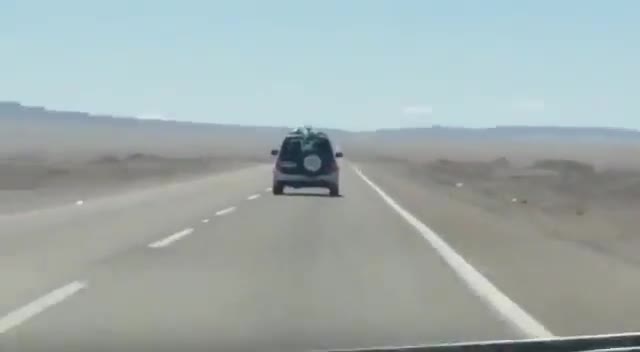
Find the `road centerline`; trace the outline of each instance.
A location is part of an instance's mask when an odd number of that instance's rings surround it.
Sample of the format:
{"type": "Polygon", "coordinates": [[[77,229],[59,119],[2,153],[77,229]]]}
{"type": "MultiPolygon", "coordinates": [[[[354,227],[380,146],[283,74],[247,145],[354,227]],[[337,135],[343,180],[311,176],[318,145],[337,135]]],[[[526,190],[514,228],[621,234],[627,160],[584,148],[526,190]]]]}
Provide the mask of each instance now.
{"type": "Polygon", "coordinates": [[[220,216],[228,214],[236,210],[236,208],[237,207],[233,206],[221,210],[215,213],[216,216],[220,216]]]}
{"type": "Polygon", "coordinates": [[[149,244],[150,249],[151,248],[160,248],[169,246],[170,244],[183,238],[189,235],[194,232],[194,228],[187,228],[163,239],[149,244]]]}
{"type": "Polygon", "coordinates": [[[51,307],[62,302],[82,290],[87,288],[87,282],[74,281],[49,293],[22,307],[15,310],[0,318],[0,334],[5,333],[14,328],[22,324],[51,307]]]}

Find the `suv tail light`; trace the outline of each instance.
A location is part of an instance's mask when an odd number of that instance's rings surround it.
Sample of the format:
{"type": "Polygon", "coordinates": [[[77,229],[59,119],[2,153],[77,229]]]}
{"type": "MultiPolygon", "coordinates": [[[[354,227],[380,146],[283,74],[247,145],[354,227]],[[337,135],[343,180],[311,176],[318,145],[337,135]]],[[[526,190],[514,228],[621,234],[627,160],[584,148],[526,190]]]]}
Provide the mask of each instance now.
{"type": "Polygon", "coordinates": [[[336,160],[334,160],[330,163],[329,167],[329,171],[331,172],[335,172],[339,171],[339,166],[336,160]]]}

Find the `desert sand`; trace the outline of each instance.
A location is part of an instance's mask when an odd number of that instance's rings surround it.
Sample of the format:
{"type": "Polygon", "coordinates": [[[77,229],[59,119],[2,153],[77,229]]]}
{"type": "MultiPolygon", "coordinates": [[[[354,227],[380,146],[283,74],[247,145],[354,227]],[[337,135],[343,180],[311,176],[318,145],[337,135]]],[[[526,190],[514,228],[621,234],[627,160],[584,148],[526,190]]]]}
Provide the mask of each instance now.
{"type": "MultiPolygon", "coordinates": [[[[444,194],[449,198],[481,211],[487,221],[508,222],[515,232],[531,232],[558,240],[567,241],[591,250],[639,265],[640,239],[636,232],[640,225],[640,180],[640,144],[629,142],[622,143],[602,142],[568,142],[475,142],[453,141],[425,142],[400,145],[373,146],[355,149],[358,160],[394,182],[409,184],[444,194]]],[[[460,221],[464,222],[464,213],[460,213],[460,221]]],[[[441,231],[448,230],[446,225],[441,231]]]]}
{"type": "Polygon", "coordinates": [[[95,142],[87,140],[62,147],[53,135],[48,145],[39,144],[36,148],[24,146],[0,153],[0,214],[16,213],[72,203],[85,199],[107,195],[135,188],[148,187],[187,180],[214,173],[236,169],[269,161],[269,146],[263,143],[254,143],[250,148],[246,145],[249,138],[221,142],[215,139],[197,146],[188,146],[189,135],[181,140],[166,142],[159,138],[148,139],[143,142],[129,143],[114,139],[111,143],[103,141],[95,142]]]}

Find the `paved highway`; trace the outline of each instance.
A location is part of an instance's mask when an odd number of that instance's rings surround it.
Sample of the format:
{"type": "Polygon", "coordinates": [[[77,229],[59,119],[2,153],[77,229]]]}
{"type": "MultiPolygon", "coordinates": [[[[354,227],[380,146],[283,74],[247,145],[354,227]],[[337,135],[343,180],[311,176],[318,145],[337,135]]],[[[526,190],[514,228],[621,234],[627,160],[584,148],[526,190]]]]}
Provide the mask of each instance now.
{"type": "Polygon", "coordinates": [[[296,190],[285,196],[273,196],[270,191],[270,165],[216,175],[197,181],[146,190],[30,213],[0,218],[0,351],[137,351],[142,350],[297,351],[544,336],[551,336],[549,331],[465,261],[461,256],[352,166],[343,166],[342,182],[343,198],[328,198],[323,190],[296,190]]]}

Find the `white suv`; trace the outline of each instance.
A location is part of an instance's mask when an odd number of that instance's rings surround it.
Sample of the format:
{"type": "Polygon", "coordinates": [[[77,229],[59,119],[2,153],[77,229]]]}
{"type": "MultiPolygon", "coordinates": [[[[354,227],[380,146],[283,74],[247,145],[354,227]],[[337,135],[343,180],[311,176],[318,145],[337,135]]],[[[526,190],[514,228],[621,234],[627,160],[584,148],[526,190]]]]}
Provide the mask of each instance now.
{"type": "Polygon", "coordinates": [[[283,194],[285,187],[301,188],[308,187],[314,187],[327,188],[331,196],[339,196],[339,166],[336,159],[343,156],[342,152],[335,152],[334,147],[326,134],[314,131],[309,127],[296,129],[286,136],[281,145],[280,150],[273,149],[271,154],[277,157],[273,172],[273,194],[278,195],[283,194]]]}

